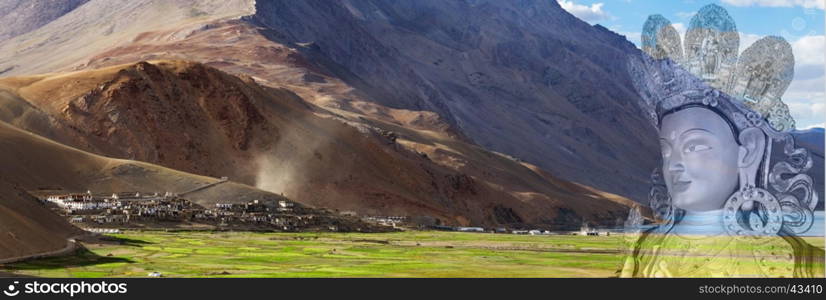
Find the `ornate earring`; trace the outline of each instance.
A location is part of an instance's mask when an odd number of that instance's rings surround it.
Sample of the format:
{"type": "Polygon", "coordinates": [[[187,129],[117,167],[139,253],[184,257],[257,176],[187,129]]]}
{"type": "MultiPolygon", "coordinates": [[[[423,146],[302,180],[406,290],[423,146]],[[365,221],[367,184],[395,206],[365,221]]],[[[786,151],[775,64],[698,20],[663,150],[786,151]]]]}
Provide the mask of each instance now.
{"type": "Polygon", "coordinates": [[[723,208],[723,224],[726,231],[731,235],[740,238],[757,238],[776,235],[780,230],[783,224],[783,215],[780,204],[773,194],[767,190],[755,186],[754,179],[747,175],[747,170],[740,170],[740,186],[739,190],[732,194],[726,202],[723,208]]]}

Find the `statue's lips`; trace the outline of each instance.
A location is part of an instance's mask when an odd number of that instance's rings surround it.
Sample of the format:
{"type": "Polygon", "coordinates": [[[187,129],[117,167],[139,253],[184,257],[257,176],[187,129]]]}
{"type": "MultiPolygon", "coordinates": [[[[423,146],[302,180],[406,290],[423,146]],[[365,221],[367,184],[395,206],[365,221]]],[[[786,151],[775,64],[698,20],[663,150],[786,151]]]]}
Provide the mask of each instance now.
{"type": "Polygon", "coordinates": [[[672,192],[682,192],[686,190],[687,190],[691,183],[691,181],[674,181],[672,185],[672,192]]]}

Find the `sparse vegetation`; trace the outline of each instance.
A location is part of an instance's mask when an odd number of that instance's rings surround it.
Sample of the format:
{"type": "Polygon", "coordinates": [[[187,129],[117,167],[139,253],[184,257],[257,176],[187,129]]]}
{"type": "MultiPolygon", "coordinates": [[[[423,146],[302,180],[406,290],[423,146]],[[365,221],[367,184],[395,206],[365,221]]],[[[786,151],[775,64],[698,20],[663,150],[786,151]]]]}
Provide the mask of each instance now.
{"type": "Polygon", "coordinates": [[[89,249],[74,256],[49,258],[23,262],[7,266],[5,271],[25,275],[55,277],[144,277],[151,272],[160,272],[165,277],[612,277],[620,266],[622,256],[618,250],[621,244],[618,237],[560,236],[526,236],[522,235],[419,231],[373,234],[335,233],[167,232],[139,232],[131,231],[96,242],[84,244],[89,249]]]}
{"type": "MultiPolygon", "coordinates": [[[[616,277],[624,259],[622,236],[549,235],[542,236],[428,231],[413,231],[386,233],[296,233],[127,231],[123,234],[105,236],[97,240],[83,243],[87,248],[71,256],[45,258],[8,265],[0,271],[22,275],[53,277],[144,277],[156,271],[164,277],[616,277]]],[[[823,237],[805,237],[808,243],[822,248],[824,242],[823,237]]],[[[755,263],[749,249],[738,249],[746,252],[734,259],[744,259],[748,263],[755,263]]],[[[782,267],[783,260],[777,261],[770,258],[772,264],[782,267]]]]}

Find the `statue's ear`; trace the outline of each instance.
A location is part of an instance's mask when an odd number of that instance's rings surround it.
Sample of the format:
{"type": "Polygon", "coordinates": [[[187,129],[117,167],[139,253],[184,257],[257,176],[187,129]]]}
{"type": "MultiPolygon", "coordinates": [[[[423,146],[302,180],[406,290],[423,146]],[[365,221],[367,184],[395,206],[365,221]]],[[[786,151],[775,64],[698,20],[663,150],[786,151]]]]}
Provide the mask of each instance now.
{"type": "Polygon", "coordinates": [[[762,130],[753,126],[742,131],[739,136],[739,140],[741,144],[739,154],[739,159],[738,163],[740,168],[754,168],[758,167],[765,150],[766,142],[766,137],[762,130]]]}

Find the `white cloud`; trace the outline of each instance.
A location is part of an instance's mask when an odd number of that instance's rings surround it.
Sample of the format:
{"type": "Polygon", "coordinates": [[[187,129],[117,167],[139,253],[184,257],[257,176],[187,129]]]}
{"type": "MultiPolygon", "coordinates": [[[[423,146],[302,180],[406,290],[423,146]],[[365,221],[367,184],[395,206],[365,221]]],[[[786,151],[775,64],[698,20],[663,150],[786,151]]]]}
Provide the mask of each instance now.
{"type": "Polygon", "coordinates": [[[694,11],[692,12],[677,12],[675,15],[680,18],[683,19],[688,19],[694,16],[698,12],[694,11]]]}
{"type": "Polygon", "coordinates": [[[639,48],[641,44],[641,32],[637,31],[629,31],[623,30],[623,26],[619,24],[609,25],[608,29],[618,34],[626,37],[626,39],[633,43],[639,48]]]}
{"type": "MultiPolygon", "coordinates": [[[[794,119],[796,124],[795,128],[802,129],[813,127],[821,127],[824,122],[824,113],[826,113],[826,104],[822,103],[822,100],[817,99],[813,100],[798,100],[800,101],[784,99],[784,102],[788,105],[791,115],[794,119]]],[[[823,97],[823,93],[818,94],[823,97]]]]}
{"type": "Polygon", "coordinates": [[[764,36],[761,35],[744,33],[740,33],[739,52],[741,54],[750,46],[755,42],[764,36]]]}
{"type": "Polygon", "coordinates": [[[629,41],[633,43],[638,47],[640,47],[641,43],[641,32],[634,32],[614,31],[621,35],[625,36],[629,41]]]}
{"type": "Polygon", "coordinates": [[[812,106],[812,112],[817,115],[821,115],[826,114],[826,104],[822,103],[814,103],[812,106]]]}
{"type": "Polygon", "coordinates": [[[824,56],[826,52],[826,37],[822,35],[811,35],[802,37],[794,41],[790,41],[795,59],[795,77],[783,97],[783,101],[789,106],[790,112],[797,124],[796,128],[804,128],[823,124],[826,117],[826,104],[824,100],[826,96],[826,78],[824,70],[826,63],[824,56]]]}
{"type": "Polygon", "coordinates": [[[799,6],[805,8],[813,8],[824,9],[824,0],[722,0],[722,2],[730,5],[737,6],[753,6],[776,7],[790,7],[799,6]]]}
{"type": "Polygon", "coordinates": [[[602,20],[610,19],[611,16],[605,11],[604,12],[603,7],[604,3],[595,3],[589,6],[575,3],[573,1],[563,0],[559,0],[558,2],[562,8],[577,17],[585,21],[590,23],[602,20]]]}
{"type": "Polygon", "coordinates": [[[826,104],[817,102],[819,103],[811,103],[808,105],[808,109],[809,109],[811,114],[814,115],[823,115],[826,111],[826,104]]]}
{"type": "Polygon", "coordinates": [[[792,42],[792,47],[795,59],[797,65],[805,65],[810,64],[823,66],[826,61],[824,54],[826,51],[826,37],[823,35],[810,35],[802,37],[796,41],[792,42]]]}
{"type": "Polygon", "coordinates": [[[799,128],[797,129],[802,130],[806,130],[814,128],[826,128],[826,123],[821,123],[817,124],[813,124],[805,127],[799,128]]]}
{"type": "Polygon", "coordinates": [[[687,29],[685,25],[682,23],[673,23],[672,25],[674,28],[678,33],[681,39],[682,39],[685,37],[685,33],[687,29]]]}
{"type": "Polygon", "coordinates": [[[785,95],[791,98],[803,98],[816,99],[822,102],[824,94],[824,87],[826,84],[826,79],[824,76],[824,67],[826,67],[826,58],[823,57],[826,52],[826,37],[822,35],[803,36],[799,39],[791,42],[792,49],[795,60],[795,77],[785,95]],[[818,98],[808,98],[810,97],[820,97],[818,98]]]}
{"type": "Polygon", "coordinates": [[[823,101],[824,94],[824,78],[822,74],[820,76],[803,80],[799,79],[794,79],[783,96],[784,99],[810,99],[823,101]]]}

